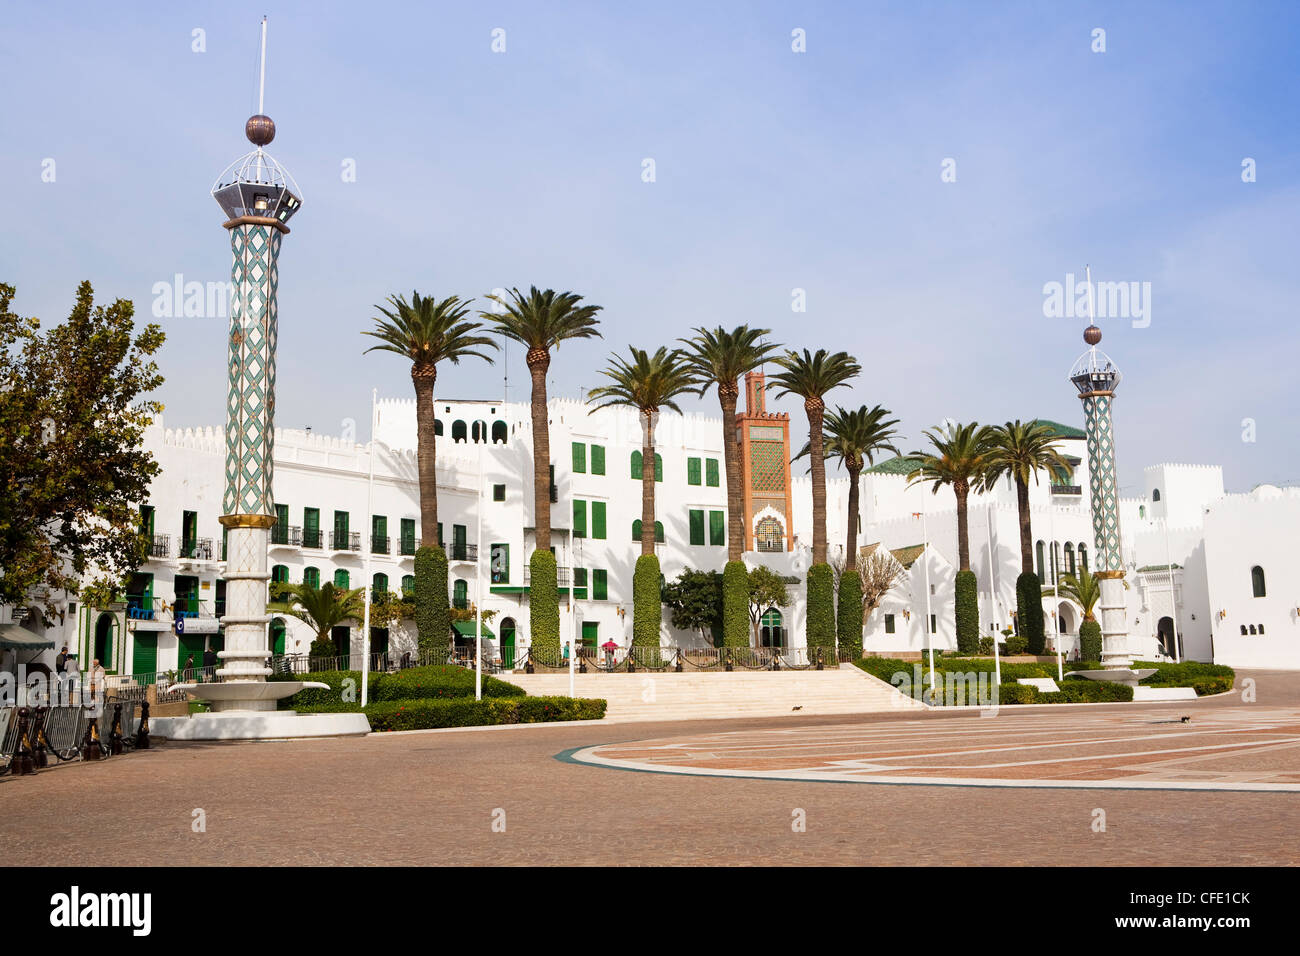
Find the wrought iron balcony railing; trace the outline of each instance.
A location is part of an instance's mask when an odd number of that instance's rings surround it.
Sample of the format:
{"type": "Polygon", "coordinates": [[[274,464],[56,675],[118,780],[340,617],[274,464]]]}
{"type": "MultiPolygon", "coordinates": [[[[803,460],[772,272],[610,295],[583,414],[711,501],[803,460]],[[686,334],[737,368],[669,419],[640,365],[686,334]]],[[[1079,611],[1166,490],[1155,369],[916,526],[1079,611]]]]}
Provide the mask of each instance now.
{"type": "Polygon", "coordinates": [[[330,540],[330,550],[361,552],[361,532],[340,532],[336,531],[331,533],[330,540]]]}
{"type": "Polygon", "coordinates": [[[304,528],[302,532],[302,547],[316,549],[322,548],[322,531],[318,528],[304,528]]]}
{"type": "Polygon", "coordinates": [[[282,526],[278,524],[272,528],[270,544],[297,547],[302,545],[302,528],[295,526],[282,526]]]}
{"type": "Polygon", "coordinates": [[[178,556],[183,559],[209,561],[214,559],[213,543],[211,538],[195,538],[193,539],[182,539],[180,552],[178,556]]]}
{"type": "Polygon", "coordinates": [[[1050,489],[1052,494],[1057,495],[1080,496],[1082,491],[1081,486],[1075,485],[1053,484],[1050,489]]]}
{"type": "Polygon", "coordinates": [[[390,539],[386,536],[377,536],[371,535],[371,553],[388,555],[390,552],[390,539]]]}
{"type": "MultiPolygon", "coordinates": [[[[571,569],[567,567],[557,567],[557,586],[568,586],[571,579],[571,569]]],[[[525,565],[523,569],[523,582],[526,587],[531,585],[531,566],[525,565]]]]}
{"type": "Polygon", "coordinates": [[[400,541],[400,554],[406,556],[414,555],[417,549],[417,540],[413,537],[403,537],[400,541]]]}
{"type": "Polygon", "coordinates": [[[171,542],[170,535],[164,534],[154,534],[150,543],[149,556],[157,558],[168,558],[171,554],[171,542]]]}
{"type": "Polygon", "coordinates": [[[478,549],[476,544],[454,543],[446,549],[449,560],[460,561],[477,561],[478,557],[478,549]]]}

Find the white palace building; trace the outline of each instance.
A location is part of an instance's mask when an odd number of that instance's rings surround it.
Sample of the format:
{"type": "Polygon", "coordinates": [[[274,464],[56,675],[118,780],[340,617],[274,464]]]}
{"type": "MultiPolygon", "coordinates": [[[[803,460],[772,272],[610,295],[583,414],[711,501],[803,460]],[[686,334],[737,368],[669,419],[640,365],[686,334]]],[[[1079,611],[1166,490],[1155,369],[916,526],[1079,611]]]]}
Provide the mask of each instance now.
{"type": "MultiPolygon", "coordinates": [[[[1262,486],[1246,494],[1225,494],[1219,466],[1162,464],[1146,467],[1144,494],[1121,502],[1130,650],[1137,659],[1191,659],[1251,667],[1300,668],[1300,576],[1287,548],[1300,537],[1300,489],[1262,486]]],[[[52,618],[33,606],[0,608],[0,621],[17,621],[121,675],[168,671],[221,646],[224,606],[222,510],[224,442],[220,428],[168,430],[159,419],[148,433],[146,448],[162,466],[141,520],[152,541],[151,555],[128,585],[126,600],[108,608],[85,608],[69,593],[52,618]]],[[[412,586],[419,534],[414,401],[382,400],[370,444],[286,428],[275,432],[273,487],[278,517],[269,554],[275,580],[325,582],[395,591],[412,586]],[[373,516],[367,528],[368,479],[374,454],[373,516]]],[[[449,557],[453,604],[493,610],[488,651],[509,667],[529,642],[528,556],[534,547],[531,430],[527,404],[437,399],[439,534],[449,557]]],[[[550,402],[553,540],[559,564],[563,639],[595,645],[631,641],[632,572],[639,549],[641,431],[634,410],[603,409],[560,397],[550,402]]],[[[862,475],[859,545],[891,551],[907,571],[866,622],[864,644],[870,654],[923,652],[928,614],[935,648],[954,648],[955,502],[950,490],[907,485],[905,460],[882,461],[862,475]]],[[[753,375],[738,420],[743,446],[747,564],[767,564],[789,579],[792,604],[764,615],[760,642],[804,648],[803,574],[809,563],[811,495],[803,461],[790,465],[789,416],[765,411],[762,375],[753,375]]],[[[720,570],[726,560],[726,498],[721,421],[717,416],[662,414],[657,430],[659,558],[668,581],[685,568],[720,570]]],[[[1087,563],[1092,544],[1085,435],[1079,429],[1056,424],[1064,453],[1077,463],[1068,484],[1030,488],[1037,567],[1044,584],[1087,563]]],[[[969,499],[971,562],[979,581],[981,630],[991,637],[1011,624],[1020,560],[1015,490],[1009,483],[969,499]]],[[[1043,608],[1065,654],[1074,652],[1082,613],[1076,604],[1046,595],[1043,608]]],[[[843,557],[848,485],[842,477],[828,482],[828,533],[832,559],[843,557]]],[[[293,618],[275,618],[270,637],[274,653],[306,653],[314,635],[293,618]]],[[[373,635],[372,649],[398,654],[416,646],[410,621],[373,635]]],[[[671,628],[666,610],[661,634],[664,644],[698,645],[700,634],[671,628]]],[[[360,622],[334,633],[346,653],[360,653],[360,622]]]]}

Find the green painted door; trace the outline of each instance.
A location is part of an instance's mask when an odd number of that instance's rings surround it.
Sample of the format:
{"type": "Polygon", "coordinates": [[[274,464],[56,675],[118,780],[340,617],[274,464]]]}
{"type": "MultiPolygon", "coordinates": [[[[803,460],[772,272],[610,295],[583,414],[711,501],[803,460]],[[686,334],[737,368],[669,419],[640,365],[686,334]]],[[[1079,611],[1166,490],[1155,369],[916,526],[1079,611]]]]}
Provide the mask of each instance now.
{"type": "Polygon", "coordinates": [[[285,654],[286,636],[286,630],[284,621],[279,618],[274,618],[270,624],[270,643],[272,654],[281,655],[285,654]]]}
{"type": "Polygon", "coordinates": [[[598,639],[598,622],[583,622],[582,627],[582,644],[586,647],[595,649],[597,647],[598,639]]]}
{"type": "Polygon", "coordinates": [[[193,635],[187,634],[178,636],[178,669],[183,675],[189,659],[192,654],[194,663],[187,665],[195,669],[201,668],[203,663],[203,654],[206,646],[205,635],[193,635]]]}
{"type": "Polygon", "coordinates": [[[132,673],[136,678],[137,683],[154,684],[154,676],[157,669],[157,636],[153,633],[138,632],[134,635],[133,650],[132,673]]]}
{"type": "Polygon", "coordinates": [[[507,618],[501,622],[500,633],[500,640],[502,667],[509,669],[513,669],[515,660],[515,623],[513,618],[507,618]]]}

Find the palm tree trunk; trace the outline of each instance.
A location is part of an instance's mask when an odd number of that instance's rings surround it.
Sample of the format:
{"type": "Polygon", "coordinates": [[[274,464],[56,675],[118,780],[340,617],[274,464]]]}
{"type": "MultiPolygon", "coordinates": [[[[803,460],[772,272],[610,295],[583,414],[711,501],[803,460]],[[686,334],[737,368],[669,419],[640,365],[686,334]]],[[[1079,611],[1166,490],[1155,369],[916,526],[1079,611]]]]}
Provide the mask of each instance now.
{"type": "Polygon", "coordinates": [[[436,465],[436,410],[434,404],[434,393],[436,378],[436,364],[413,364],[411,373],[416,397],[417,455],[421,526],[420,533],[421,546],[437,546],[438,509],[436,465]]]}
{"type": "Polygon", "coordinates": [[[535,514],[535,546],[537,550],[549,551],[551,544],[550,472],[549,428],[546,383],[545,378],[550,359],[549,352],[543,349],[535,349],[528,352],[526,358],[532,381],[531,402],[531,412],[533,447],[535,514]]]}
{"type": "Polygon", "coordinates": [[[859,483],[861,468],[850,459],[845,462],[849,474],[848,513],[846,536],[846,547],[845,572],[856,570],[856,561],[859,508],[859,483]]]}
{"type": "Polygon", "coordinates": [[[738,387],[734,382],[728,383],[718,384],[718,395],[721,408],[724,445],[724,461],[726,472],[728,511],[728,561],[740,561],[744,550],[745,536],[743,508],[743,495],[740,456],[740,447],[736,434],[736,411],[738,396],[738,387]]]}
{"type": "Polygon", "coordinates": [[[645,556],[655,554],[655,464],[654,419],[658,409],[649,408],[641,410],[642,425],[643,429],[642,464],[641,554],[645,556]]]}
{"type": "Polygon", "coordinates": [[[820,398],[811,398],[804,402],[809,424],[809,442],[811,458],[812,511],[813,529],[812,561],[813,565],[826,563],[827,555],[825,464],[823,442],[824,404],[820,398]]]}
{"type": "Polygon", "coordinates": [[[1016,476],[1015,480],[1016,484],[1021,555],[1022,561],[1022,573],[1027,573],[1033,571],[1033,547],[1028,485],[1021,477],[1016,476]]]}
{"type": "Polygon", "coordinates": [[[953,483],[956,497],[957,529],[958,535],[959,571],[970,571],[969,552],[968,503],[969,486],[967,481],[963,479],[953,483]]]}

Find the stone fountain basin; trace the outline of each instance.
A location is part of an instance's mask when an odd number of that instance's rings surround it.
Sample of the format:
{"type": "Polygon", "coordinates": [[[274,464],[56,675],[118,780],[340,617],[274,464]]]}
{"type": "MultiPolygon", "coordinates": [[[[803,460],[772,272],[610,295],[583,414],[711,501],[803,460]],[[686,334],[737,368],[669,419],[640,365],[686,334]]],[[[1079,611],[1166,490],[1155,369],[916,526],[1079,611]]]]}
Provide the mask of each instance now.
{"type": "Polygon", "coordinates": [[[1098,670],[1082,670],[1069,672],[1064,676],[1078,676],[1097,681],[1107,681],[1136,686],[1142,680],[1156,673],[1158,669],[1152,668],[1144,668],[1140,669],[1122,668],[1107,669],[1103,668],[1098,670]]]}
{"type": "Polygon", "coordinates": [[[289,697],[304,689],[315,689],[330,690],[330,685],[321,682],[267,681],[232,681],[209,683],[181,683],[170,685],[168,691],[183,691],[202,700],[215,701],[273,701],[289,697]]]}

